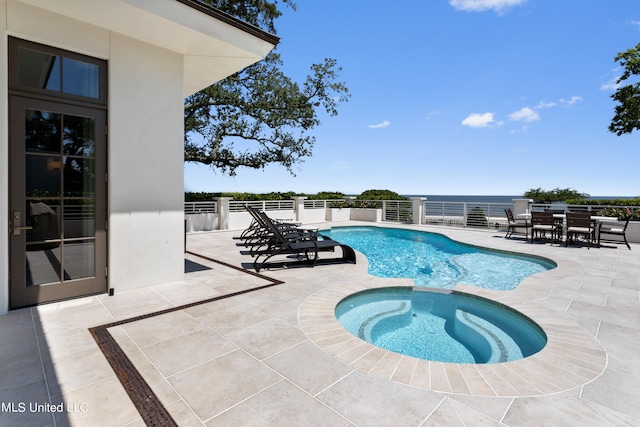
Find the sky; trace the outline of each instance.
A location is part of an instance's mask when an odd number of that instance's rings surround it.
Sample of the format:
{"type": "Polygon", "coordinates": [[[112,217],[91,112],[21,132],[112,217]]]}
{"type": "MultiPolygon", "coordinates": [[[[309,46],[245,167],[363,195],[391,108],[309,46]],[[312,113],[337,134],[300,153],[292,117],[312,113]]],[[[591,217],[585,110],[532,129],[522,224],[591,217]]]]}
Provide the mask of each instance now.
{"type": "Polygon", "coordinates": [[[333,57],[341,68],[340,79],[346,83],[352,98],[339,106],[336,118],[320,114],[321,124],[310,132],[316,139],[312,156],[294,168],[295,177],[282,166],[271,165],[262,170],[238,169],[236,177],[229,177],[200,164],[185,164],[185,191],[234,192],[282,192],[315,193],[328,190],[357,195],[368,189],[387,189],[405,195],[521,195],[529,189],[571,188],[594,196],[640,196],[640,131],[618,137],[607,130],[616,106],[611,98],[623,69],[613,60],[618,53],[640,44],[640,5],[637,0],[409,0],[393,3],[387,1],[297,0],[297,10],[286,9],[276,25],[284,73],[302,84],[311,65],[333,57]]]}

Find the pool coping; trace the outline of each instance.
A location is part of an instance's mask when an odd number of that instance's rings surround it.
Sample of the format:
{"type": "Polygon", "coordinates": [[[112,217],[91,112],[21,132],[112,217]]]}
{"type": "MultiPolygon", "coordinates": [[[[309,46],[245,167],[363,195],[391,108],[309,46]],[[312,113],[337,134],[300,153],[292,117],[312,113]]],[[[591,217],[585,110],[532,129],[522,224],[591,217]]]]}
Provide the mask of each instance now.
{"type": "MultiPolygon", "coordinates": [[[[368,281],[353,281],[321,290],[307,298],[299,308],[298,317],[301,327],[309,339],[319,348],[360,371],[400,383],[423,389],[445,393],[479,396],[502,397],[528,397],[552,394],[578,388],[594,380],[602,374],[607,364],[607,354],[599,342],[578,324],[535,302],[519,299],[514,291],[495,291],[462,284],[455,286],[453,290],[482,297],[510,307],[529,317],[541,327],[547,336],[547,344],[541,351],[524,359],[494,364],[465,364],[430,361],[400,354],[377,347],[353,335],[340,324],[335,315],[335,308],[339,302],[349,295],[366,290],[389,287],[402,287],[424,291],[438,288],[407,286],[405,280],[376,278],[368,281]]],[[[528,288],[524,282],[518,287],[528,288]]]]}

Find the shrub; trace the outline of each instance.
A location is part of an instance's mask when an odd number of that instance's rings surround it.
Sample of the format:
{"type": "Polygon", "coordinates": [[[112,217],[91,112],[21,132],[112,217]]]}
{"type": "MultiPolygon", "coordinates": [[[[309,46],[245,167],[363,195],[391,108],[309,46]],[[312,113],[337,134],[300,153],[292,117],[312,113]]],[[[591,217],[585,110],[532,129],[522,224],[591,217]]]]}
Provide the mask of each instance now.
{"type": "Polygon", "coordinates": [[[624,207],[625,208],[618,208],[610,207],[604,209],[597,214],[601,216],[616,217],[621,221],[626,221],[630,216],[632,221],[640,221],[640,209],[632,209],[624,207]]]}
{"type": "Polygon", "coordinates": [[[474,207],[469,212],[467,216],[467,226],[472,227],[477,227],[488,228],[488,221],[486,216],[483,210],[479,207],[474,207]]]}
{"type": "Polygon", "coordinates": [[[344,193],[338,192],[327,192],[323,191],[318,193],[314,195],[310,195],[307,197],[311,200],[325,200],[340,199],[344,199],[345,197],[344,193]]]}
{"type": "Polygon", "coordinates": [[[362,200],[408,200],[408,198],[400,195],[399,194],[389,190],[366,190],[357,197],[357,199],[362,200]]]}

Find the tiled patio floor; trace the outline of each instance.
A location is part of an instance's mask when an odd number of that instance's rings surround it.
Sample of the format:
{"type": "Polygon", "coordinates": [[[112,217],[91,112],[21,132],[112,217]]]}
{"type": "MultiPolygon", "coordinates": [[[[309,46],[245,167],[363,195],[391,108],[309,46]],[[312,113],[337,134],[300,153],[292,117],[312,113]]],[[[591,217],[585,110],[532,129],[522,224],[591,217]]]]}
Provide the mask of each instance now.
{"type": "MultiPolygon", "coordinates": [[[[106,329],[178,426],[466,426],[489,425],[528,426],[640,426],[640,247],[586,248],[526,243],[516,239],[503,239],[500,233],[428,227],[418,229],[443,233],[457,240],[478,245],[545,256],[557,262],[558,268],[525,279],[515,291],[488,291],[459,284],[457,289],[485,296],[518,308],[538,321],[549,334],[549,343],[540,353],[521,361],[495,365],[463,365],[428,362],[385,352],[344,334],[331,315],[336,302],[344,295],[364,288],[393,285],[413,285],[407,280],[369,277],[366,260],[360,255],[357,265],[335,265],[263,271],[264,278],[194,255],[188,255],[190,273],[181,282],[51,304],[14,311],[0,318],[0,403],[0,426],[142,426],[146,423],[88,329],[113,324],[106,329]],[[61,402],[63,412],[53,412],[61,402]],[[164,314],[145,317],[165,309],[164,314]]],[[[240,233],[231,231],[189,235],[188,251],[238,267],[250,257],[241,255],[233,237],[240,233]]]]}

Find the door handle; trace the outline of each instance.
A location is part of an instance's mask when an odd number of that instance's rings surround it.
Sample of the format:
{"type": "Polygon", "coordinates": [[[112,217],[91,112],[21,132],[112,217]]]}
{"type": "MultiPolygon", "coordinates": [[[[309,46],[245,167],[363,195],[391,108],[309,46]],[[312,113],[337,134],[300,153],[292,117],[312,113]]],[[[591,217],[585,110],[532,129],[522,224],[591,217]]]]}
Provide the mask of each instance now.
{"type": "Polygon", "coordinates": [[[21,231],[24,230],[30,230],[34,228],[31,226],[23,226],[25,227],[20,226],[21,222],[21,212],[17,211],[13,213],[13,235],[20,235],[21,231]]]}

